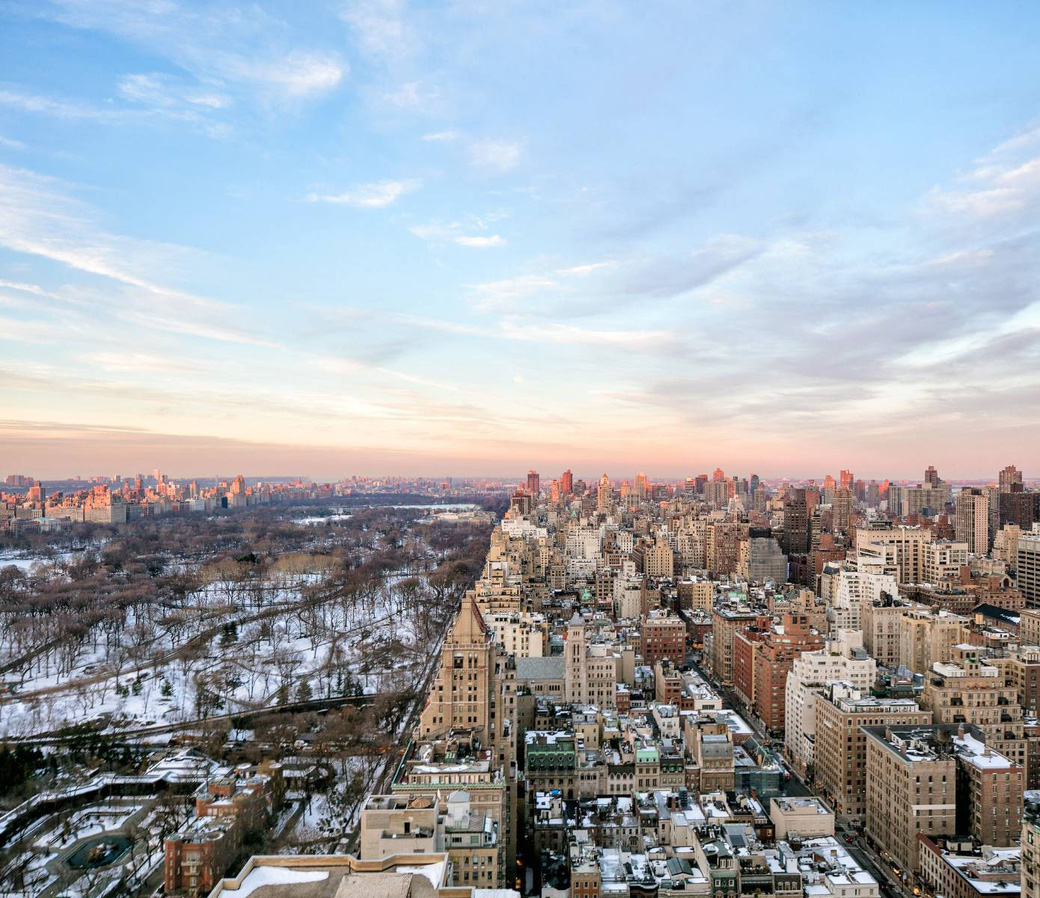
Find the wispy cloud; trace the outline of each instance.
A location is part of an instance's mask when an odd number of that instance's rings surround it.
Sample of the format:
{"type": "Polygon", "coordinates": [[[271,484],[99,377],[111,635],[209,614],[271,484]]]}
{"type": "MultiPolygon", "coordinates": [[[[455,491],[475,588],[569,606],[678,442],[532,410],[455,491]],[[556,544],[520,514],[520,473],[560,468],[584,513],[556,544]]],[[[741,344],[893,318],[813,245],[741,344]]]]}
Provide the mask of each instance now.
{"type": "Polygon", "coordinates": [[[151,106],[166,109],[194,108],[209,109],[222,109],[231,105],[231,99],[218,91],[205,90],[164,73],[128,74],[121,79],[118,85],[119,92],[124,98],[151,106]]]}
{"type": "Polygon", "coordinates": [[[348,65],[337,57],[326,53],[294,51],[283,56],[271,58],[252,58],[241,56],[228,56],[220,68],[225,74],[238,80],[273,89],[278,94],[289,99],[305,99],[325,93],[338,86],[349,71],[348,65]]]}
{"type": "Polygon", "coordinates": [[[440,98],[440,91],[435,87],[424,86],[420,81],[410,81],[393,88],[383,91],[380,96],[383,101],[397,108],[422,111],[432,111],[440,98]]]}
{"type": "Polygon", "coordinates": [[[162,283],[155,278],[162,272],[171,272],[188,261],[193,252],[184,247],[138,240],[109,233],[98,227],[90,209],[67,192],[67,185],[31,171],[0,165],[0,245],[17,252],[45,258],[80,272],[120,284],[122,289],[104,291],[103,298],[91,297],[94,302],[100,301],[124,317],[163,330],[237,343],[274,345],[234,323],[232,306],[162,283]]]}
{"type": "Polygon", "coordinates": [[[393,60],[406,55],[412,48],[414,36],[405,19],[405,3],[401,0],[348,0],[342,4],[340,14],[342,19],[352,27],[361,48],[370,57],[393,60]]]}
{"type": "Polygon", "coordinates": [[[421,187],[421,181],[414,179],[398,181],[390,180],[356,185],[348,191],[337,194],[327,194],[311,193],[306,196],[307,202],[313,202],[348,205],[357,208],[382,208],[393,204],[402,196],[421,187]]]}
{"type": "Polygon", "coordinates": [[[483,339],[502,339],[512,341],[593,347],[616,346],[626,346],[632,348],[662,347],[673,342],[673,335],[669,331],[633,329],[616,330],[563,326],[554,323],[538,324],[514,318],[505,318],[490,326],[478,325],[406,314],[397,314],[389,316],[396,323],[425,330],[483,339]]]}
{"type": "Polygon", "coordinates": [[[99,108],[85,102],[51,98],[23,92],[16,89],[0,89],[0,105],[26,112],[46,115],[62,119],[75,120],[92,120],[104,122],[115,122],[127,117],[121,110],[99,108]]]}
{"type": "Polygon", "coordinates": [[[499,248],[506,245],[507,241],[500,234],[468,234],[461,223],[452,223],[447,225],[430,224],[413,226],[409,228],[411,233],[423,240],[438,243],[450,243],[465,247],[477,249],[499,248]]]}
{"type": "Polygon", "coordinates": [[[701,289],[736,270],[765,251],[765,243],[735,235],[720,235],[694,251],[669,255],[641,256],[560,267],[499,280],[470,285],[474,308],[482,312],[502,312],[517,311],[521,300],[525,312],[536,312],[556,319],[597,314],[635,303],[674,298],[701,289]]]}
{"type": "Polygon", "coordinates": [[[962,176],[955,187],[935,187],[927,196],[927,208],[941,215],[966,216],[976,219],[991,219],[1029,213],[1040,207],[1040,128],[1032,128],[1003,143],[979,160],[972,169],[962,176]]]}
{"type": "Polygon", "coordinates": [[[451,130],[435,132],[422,135],[420,139],[425,142],[443,142],[447,143],[457,141],[460,137],[460,133],[451,130]]]}
{"type": "Polygon", "coordinates": [[[131,351],[88,352],[79,357],[85,364],[110,373],[160,374],[173,373],[199,373],[206,369],[200,364],[179,356],[174,356],[131,351]]]}
{"type": "Polygon", "coordinates": [[[503,247],[507,242],[499,234],[485,236],[481,235],[460,235],[454,238],[454,242],[462,246],[480,249],[503,247]]]}
{"type": "Polygon", "coordinates": [[[520,164],[523,153],[523,145],[520,141],[501,139],[486,139],[474,141],[469,148],[469,157],[471,165],[475,168],[494,173],[503,174],[513,170],[520,164]]]}
{"type": "Polygon", "coordinates": [[[298,45],[283,23],[257,8],[246,11],[218,5],[206,5],[196,8],[165,0],[53,0],[40,6],[39,13],[76,28],[98,30],[114,34],[174,63],[197,78],[201,94],[209,87],[220,82],[225,91],[251,92],[264,101],[296,102],[317,97],[338,87],[350,70],[348,64],[334,51],[298,45]]]}

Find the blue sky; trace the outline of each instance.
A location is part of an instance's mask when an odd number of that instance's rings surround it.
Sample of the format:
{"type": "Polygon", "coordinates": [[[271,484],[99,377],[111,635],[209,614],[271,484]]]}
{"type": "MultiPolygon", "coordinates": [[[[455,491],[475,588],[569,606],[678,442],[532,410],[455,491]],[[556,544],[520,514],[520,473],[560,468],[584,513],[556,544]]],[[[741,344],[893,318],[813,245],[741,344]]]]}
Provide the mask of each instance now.
{"type": "Polygon", "coordinates": [[[1035,3],[951,4],[360,2],[197,4],[177,0],[13,0],[0,7],[0,447],[8,467],[43,476],[132,470],[159,464],[179,474],[244,468],[256,473],[509,472],[529,466],[681,474],[722,466],[768,474],[816,474],[846,466],[866,476],[912,476],[930,462],[949,476],[984,476],[1011,462],[1035,474],[1040,441],[1038,214],[1040,210],[1040,76],[1035,3]]]}

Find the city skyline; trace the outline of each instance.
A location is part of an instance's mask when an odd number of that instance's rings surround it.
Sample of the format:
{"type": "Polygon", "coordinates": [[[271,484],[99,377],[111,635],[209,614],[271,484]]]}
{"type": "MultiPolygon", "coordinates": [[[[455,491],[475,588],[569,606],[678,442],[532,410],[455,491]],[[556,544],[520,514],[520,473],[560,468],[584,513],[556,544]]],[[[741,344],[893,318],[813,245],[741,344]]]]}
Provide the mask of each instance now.
{"type": "Polygon", "coordinates": [[[617,3],[520,7],[464,2],[418,6],[398,0],[241,8],[231,4],[54,0],[4,5],[0,19],[0,454],[6,469],[48,478],[157,465],[181,476],[240,469],[331,478],[351,472],[454,475],[576,468],[678,476],[693,473],[691,459],[764,476],[816,477],[843,466],[869,477],[912,478],[931,463],[949,480],[989,478],[1010,460],[1028,475],[1040,469],[1039,296],[1040,133],[1033,35],[1040,11],[1027,5],[890,7],[842,8],[803,4],[671,4],[649,13],[617,3]]]}
{"type": "Polygon", "coordinates": [[[949,485],[1003,485],[1003,479],[1008,469],[1026,485],[1040,483],[1040,478],[1031,476],[1010,464],[995,475],[944,477],[931,465],[918,475],[860,474],[834,465],[815,473],[771,473],[760,465],[745,471],[732,469],[727,471],[709,464],[688,466],[683,472],[667,470],[657,472],[646,467],[623,470],[576,466],[557,471],[546,468],[521,470],[469,470],[456,473],[429,468],[403,473],[387,470],[364,471],[354,470],[313,477],[308,471],[284,472],[265,472],[233,465],[225,470],[218,466],[209,471],[168,469],[161,465],[152,467],[138,460],[121,470],[88,474],[81,472],[40,473],[33,468],[22,471],[0,471],[0,488],[6,476],[10,487],[12,480],[25,480],[24,488],[39,480],[57,483],[131,480],[137,477],[157,479],[157,472],[182,483],[190,481],[217,483],[243,477],[249,482],[289,481],[297,478],[316,482],[345,483],[355,479],[367,481],[400,480],[406,482],[448,479],[461,483],[469,481],[489,481],[520,485],[535,493],[548,490],[553,483],[565,484],[568,475],[572,482],[584,481],[591,489],[605,474],[612,485],[631,484],[644,477],[651,483],[672,485],[700,478],[738,482],[754,478],[766,483],[844,484],[847,474],[848,484],[869,482],[914,485],[941,483],[949,485]],[[531,487],[531,476],[541,481],[538,490],[531,487]]]}

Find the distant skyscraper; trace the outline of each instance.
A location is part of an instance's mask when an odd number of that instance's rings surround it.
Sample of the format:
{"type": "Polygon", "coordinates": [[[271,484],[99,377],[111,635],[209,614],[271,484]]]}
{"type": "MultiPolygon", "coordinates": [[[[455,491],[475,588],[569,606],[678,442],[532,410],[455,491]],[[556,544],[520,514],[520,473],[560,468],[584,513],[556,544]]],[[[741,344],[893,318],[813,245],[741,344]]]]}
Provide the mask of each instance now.
{"type": "Polygon", "coordinates": [[[1002,493],[1020,492],[1023,487],[1023,474],[1013,465],[1009,465],[1000,471],[998,476],[999,490],[1002,493]]]}
{"type": "Polygon", "coordinates": [[[605,511],[609,510],[612,498],[611,491],[611,486],[608,476],[605,472],[601,478],[598,489],[597,502],[597,511],[605,511]]]}
{"type": "Polygon", "coordinates": [[[537,497],[540,493],[540,476],[538,472],[532,469],[528,471],[526,483],[527,491],[533,496],[537,497]]]}
{"type": "MultiPolygon", "coordinates": [[[[845,485],[835,490],[832,501],[833,515],[832,527],[835,532],[847,532],[850,528],[852,513],[854,506],[854,495],[852,490],[845,485]]],[[[843,479],[847,472],[842,472],[843,479]]]]}
{"type": "Polygon", "coordinates": [[[574,484],[573,475],[570,469],[563,472],[561,479],[561,489],[564,495],[571,495],[574,491],[574,484]]]}
{"type": "Polygon", "coordinates": [[[924,484],[934,489],[938,488],[941,482],[941,480],[934,466],[929,465],[924,474],[924,484]]]}
{"type": "Polygon", "coordinates": [[[842,469],[840,473],[840,487],[844,489],[852,487],[854,482],[854,476],[851,471],[842,469]]]}
{"type": "Polygon", "coordinates": [[[784,527],[783,544],[784,554],[788,555],[797,554],[805,554],[809,551],[811,534],[809,523],[810,512],[807,503],[807,490],[803,488],[791,488],[784,503],[784,527]]]}

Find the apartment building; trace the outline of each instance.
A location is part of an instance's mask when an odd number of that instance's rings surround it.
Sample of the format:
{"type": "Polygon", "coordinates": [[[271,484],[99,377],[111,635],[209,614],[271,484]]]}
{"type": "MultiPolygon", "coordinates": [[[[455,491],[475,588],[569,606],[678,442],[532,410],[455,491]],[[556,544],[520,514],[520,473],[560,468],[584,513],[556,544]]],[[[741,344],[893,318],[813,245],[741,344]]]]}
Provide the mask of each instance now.
{"type": "Polygon", "coordinates": [[[815,716],[815,755],[814,774],[816,787],[829,802],[841,821],[862,823],[866,807],[866,738],[861,728],[872,726],[926,725],[931,722],[931,713],[921,710],[915,700],[877,698],[843,683],[833,683],[824,691],[814,694],[815,716]]]}

